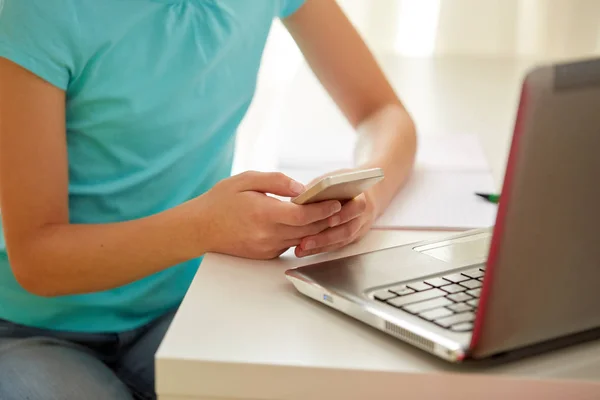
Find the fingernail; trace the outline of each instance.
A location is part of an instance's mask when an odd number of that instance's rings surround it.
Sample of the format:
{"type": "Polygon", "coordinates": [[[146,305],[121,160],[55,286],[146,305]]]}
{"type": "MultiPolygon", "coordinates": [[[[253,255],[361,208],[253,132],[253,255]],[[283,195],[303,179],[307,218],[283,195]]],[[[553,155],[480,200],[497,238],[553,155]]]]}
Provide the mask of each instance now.
{"type": "Polygon", "coordinates": [[[291,180],[290,184],[290,188],[294,194],[300,194],[305,190],[304,185],[294,180],[291,180]]]}
{"type": "Polygon", "coordinates": [[[338,202],[337,202],[331,207],[332,214],[336,213],[340,211],[342,207],[340,203],[338,202]]]}
{"type": "Polygon", "coordinates": [[[330,220],[330,227],[334,227],[340,224],[341,220],[342,219],[338,216],[332,216],[330,220]]]}
{"type": "Polygon", "coordinates": [[[311,250],[315,248],[316,246],[316,245],[315,241],[311,240],[308,240],[303,247],[303,250],[311,250]]]}

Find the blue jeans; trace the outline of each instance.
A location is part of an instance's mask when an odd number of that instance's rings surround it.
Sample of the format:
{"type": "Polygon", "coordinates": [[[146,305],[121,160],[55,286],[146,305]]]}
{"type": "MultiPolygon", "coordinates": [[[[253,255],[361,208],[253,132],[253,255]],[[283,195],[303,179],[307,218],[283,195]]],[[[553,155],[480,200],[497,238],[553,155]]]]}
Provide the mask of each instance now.
{"type": "Polygon", "coordinates": [[[77,399],[96,400],[112,400],[155,399],[154,380],[154,356],[173,318],[173,311],[149,324],[135,330],[121,333],[101,333],[97,334],[62,332],[33,328],[15,324],[0,319],[0,400],[66,400],[77,399]]]}

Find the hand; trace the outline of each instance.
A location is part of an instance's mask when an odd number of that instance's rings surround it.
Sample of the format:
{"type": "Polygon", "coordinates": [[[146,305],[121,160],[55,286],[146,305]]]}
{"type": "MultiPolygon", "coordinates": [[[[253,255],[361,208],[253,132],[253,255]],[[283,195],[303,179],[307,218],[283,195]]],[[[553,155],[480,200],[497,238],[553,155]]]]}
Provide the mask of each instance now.
{"type": "MultiPolygon", "coordinates": [[[[344,204],[340,212],[328,218],[329,228],[317,234],[308,236],[302,239],[301,244],[295,248],[295,255],[298,257],[304,257],[320,253],[334,251],[360,240],[369,231],[375,220],[378,214],[375,200],[372,193],[367,191],[348,202],[344,204]]],[[[335,173],[345,172],[349,170],[342,170],[335,173]]]]}
{"type": "Polygon", "coordinates": [[[207,246],[208,251],[255,259],[267,259],[276,258],[290,248],[299,245],[302,238],[316,235],[328,228],[331,221],[327,219],[343,209],[339,201],[330,201],[307,205],[296,205],[287,201],[282,201],[267,195],[268,193],[284,197],[292,197],[301,193],[304,189],[303,185],[280,173],[247,172],[221,181],[197,200],[203,202],[206,217],[204,226],[208,227],[210,240],[207,246]]]}

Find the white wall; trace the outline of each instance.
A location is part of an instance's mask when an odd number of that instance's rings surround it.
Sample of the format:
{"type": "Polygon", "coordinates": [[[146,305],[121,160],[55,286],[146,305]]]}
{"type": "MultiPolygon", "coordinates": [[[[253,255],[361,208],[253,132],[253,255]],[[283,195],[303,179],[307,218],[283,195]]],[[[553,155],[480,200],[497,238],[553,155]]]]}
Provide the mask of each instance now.
{"type": "Polygon", "coordinates": [[[600,53],[600,1],[595,0],[339,0],[339,2],[373,48],[382,52],[393,52],[409,55],[465,55],[506,56],[524,55],[536,58],[549,58],[577,57],[600,53]]]}

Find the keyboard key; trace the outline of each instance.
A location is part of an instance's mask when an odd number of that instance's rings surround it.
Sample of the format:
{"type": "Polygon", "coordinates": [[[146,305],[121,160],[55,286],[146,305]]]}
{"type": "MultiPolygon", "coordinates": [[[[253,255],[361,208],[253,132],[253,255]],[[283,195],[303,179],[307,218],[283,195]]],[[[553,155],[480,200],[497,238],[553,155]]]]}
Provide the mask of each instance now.
{"type": "Polygon", "coordinates": [[[465,331],[469,331],[473,330],[473,326],[472,322],[463,322],[465,323],[461,323],[454,325],[451,326],[451,330],[456,331],[461,331],[461,332],[465,331]]]}
{"type": "Polygon", "coordinates": [[[473,308],[469,305],[465,303],[457,303],[446,307],[457,313],[468,311],[471,311],[473,308]]]}
{"type": "Polygon", "coordinates": [[[467,301],[467,305],[468,304],[476,308],[478,307],[478,305],[479,299],[475,299],[467,301]]]}
{"type": "Polygon", "coordinates": [[[461,274],[457,273],[458,274],[453,274],[445,276],[443,278],[450,281],[454,283],[457,283],[470,279],[470,278],[461,274]]]}
{"type": "Polygon", "coordinates": [[[474,289],[479,288],[482,286],[482,282],[479,281],[475,279],[471,279],[471,280],[461,282],[460,285],[464,286],[470,289],[474,289]]]}
{"type": "Polygon", "coordinates": [[[444,291],[437,289],[432,289],[425,291],[398,297],[388,301],[389,304],[399,308],[410,304],[435,298],[444,296],[446,294],[444,291]]]}
{"type": "Polygon", "coordinates": [[[401,296],[413,293],[415,292],[414,290],[409,288],[405,285],[401,285],[401,286],[394,287],[389,289],[389,291],[396,293],[396,294],[401,296]]]}
{"type": "Polygon", "coordinates": [[[472,296],[476,298],[479,298],[481,293],[481,289],[479,288],[477,289],[470,290],[465,293],[467,293],[472,296]]]}
{"type": "Polygon", "coordinates": [[[472,312],[462,312],[464,313],[455,314],[451,316],[435,320],[435,323],[442,326],[446,328],[456,324],[473,321],[475,318],[475,314],[472,312]]]}
{"type": "Polygon", "coordinates": [[[448,285],[450,282],[442,278],[439,278],[435,277],[437,278],[432,278],[425,280],[425,283],[435,287],[439,287],[441,286],[448,285]]]}
{"type": "Polygon", "coordinates": [[[387,290],[382,290],[375,293],[374,294],[375,299],[382,301],[386,301],[393,298],[397,297],[398,296],[394,293],[390,292],[387,290]]]}
{"type": "Polygon", "coordinates": [[[441,289],[449,293],[455,293],[463,291],[466,291],[466,288],[462,286],[455,284],[451,284],[449,285],[440,287],[440,289],[441,289]]]}
{"type": "Polygon", "coordinates": [[[460,293],[449,294],[451,295],[445,296],[449,299],[455,302],[465,302],[472,299],[473,298],[469,295],[463,292],[458,292],[460,293]]]}
{"type": "Polygon", "coordinates": [[[408,284],[407,285],[408,287],[418,292],[427,290],[431,289],[431,286],[423,282],[416,282],[408,284]]]}
{"type": "Polygon", "coordinates": [[[451,301],[443,297],[439,297],[433,299],[412,304],[403,307],[404,310],[411,313],[416,314],[429,310],[453,304],[451,301]]]}
{"type": "Polygon", "coordinates": [[[441,318],[453,315],[453,313],[451,310],[441,307],[443,308],[438,308],[430,310],[420,314],[419,316],[425,319],[430,321],[441,318]]]}
{"type": "Polygon", "coordinates": [[[466,276],[474,279],[479,278],[484,276],[486,274],[478,268],[476,269],[471,270],[467,271],[461,273],[466,276]]]}

